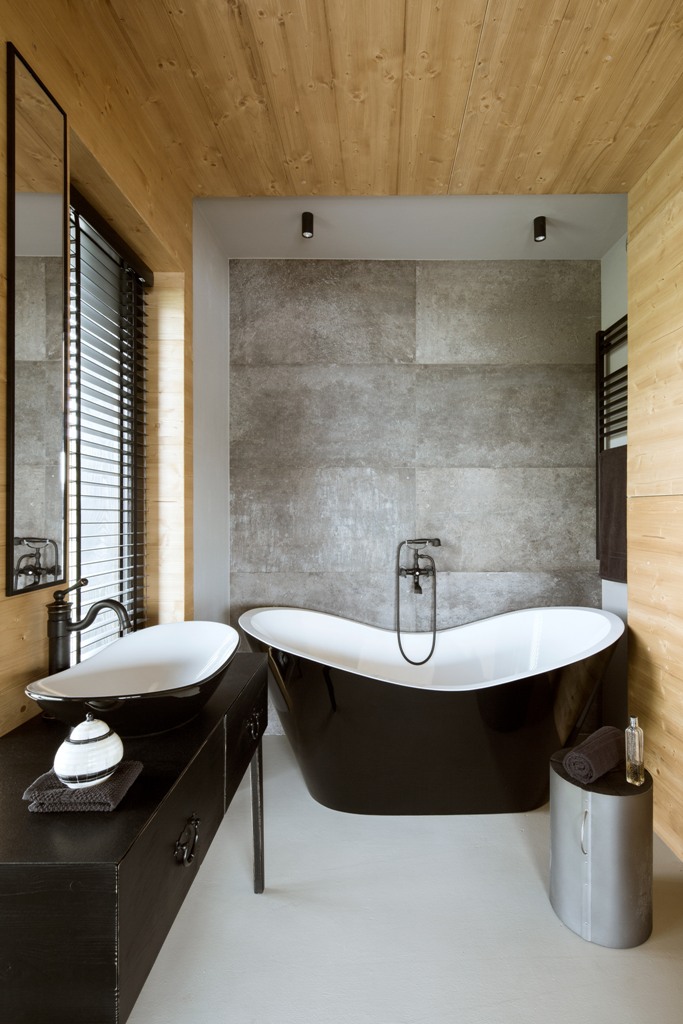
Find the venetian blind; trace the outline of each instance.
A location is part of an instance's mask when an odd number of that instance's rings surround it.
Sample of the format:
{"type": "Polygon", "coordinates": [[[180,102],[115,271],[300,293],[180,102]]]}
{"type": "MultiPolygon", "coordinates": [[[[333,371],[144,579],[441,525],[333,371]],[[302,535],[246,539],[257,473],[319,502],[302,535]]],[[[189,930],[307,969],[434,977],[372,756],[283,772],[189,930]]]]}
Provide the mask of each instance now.
{"type": "MultiPolygon", "coordinates": [[[[145,543],[145,291],[146,277],[115,244],[116,238],[93,224],[98,216],[73,192],[71,214],[69,408],[69,582],[87,577],[88,585],[72,593],[80,619],[94,602],[113,597],[127,608],[134,628],[144,625],[145,609],[144,547],[145,543]]],[[[108,610],[101,612],[91,627],[73,635],[73,660],[83,660],[120,634],[117,616],[108,610]]]]}

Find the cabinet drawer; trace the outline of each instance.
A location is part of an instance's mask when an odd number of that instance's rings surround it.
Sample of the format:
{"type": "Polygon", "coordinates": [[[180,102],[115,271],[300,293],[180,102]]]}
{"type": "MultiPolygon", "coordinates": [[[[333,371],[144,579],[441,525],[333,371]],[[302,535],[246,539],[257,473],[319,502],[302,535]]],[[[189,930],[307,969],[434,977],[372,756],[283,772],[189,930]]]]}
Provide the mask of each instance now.
{"type": "Polygon", "coordinates": [[[120,1019],[125,1020],[133,1005],[223,817],[224,728],[221,721],[179,779],[119,866],[119,971],[120,1019]],[[185,859],[177,846],[179,840],[185,844],[185,859]],[[193,818],[198,819],[195,844],[195,826],[190,823],[193,818]]]}

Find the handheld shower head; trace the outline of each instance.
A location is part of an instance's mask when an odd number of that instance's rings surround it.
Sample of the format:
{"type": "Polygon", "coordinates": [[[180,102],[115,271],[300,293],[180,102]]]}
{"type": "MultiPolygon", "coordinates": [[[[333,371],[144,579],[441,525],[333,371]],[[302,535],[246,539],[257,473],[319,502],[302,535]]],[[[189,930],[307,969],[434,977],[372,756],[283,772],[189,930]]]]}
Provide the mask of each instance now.
{"type": "Polygon", "coordinates": [[[427,546],[441,546],[441,542],[439,538],[421,538],[419,539],[406,540],[405,542],[409,547],[419,548],[427,546]]]}

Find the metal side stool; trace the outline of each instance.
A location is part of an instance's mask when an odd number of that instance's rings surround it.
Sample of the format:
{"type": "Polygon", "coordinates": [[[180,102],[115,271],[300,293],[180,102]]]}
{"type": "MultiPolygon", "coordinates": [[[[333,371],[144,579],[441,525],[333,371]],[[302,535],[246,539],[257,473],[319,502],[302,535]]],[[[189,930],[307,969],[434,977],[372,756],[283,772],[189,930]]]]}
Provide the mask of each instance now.
{"type": "Polygon", "coordinates": [[[639,945],[649,937],[652,927],[653,816],[653,783],[651,775],[646,771],[643,786],[637,787],[626,782],[623,767],[607,773],[590,785],[579,784],[566,773],[560,760],[550,760],[551,864],[550,869],[550,902],[558,917],[573,931],[588,941],[612,948],[626,948],[639,945]]]}

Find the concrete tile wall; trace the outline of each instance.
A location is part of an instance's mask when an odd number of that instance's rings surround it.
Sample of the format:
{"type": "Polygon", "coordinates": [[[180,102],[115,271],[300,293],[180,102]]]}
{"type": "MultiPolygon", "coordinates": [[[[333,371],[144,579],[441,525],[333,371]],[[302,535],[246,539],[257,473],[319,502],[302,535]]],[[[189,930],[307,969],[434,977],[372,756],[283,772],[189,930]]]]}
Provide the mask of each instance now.
{"type": "MultiPolygon", "coordinates": [[[[600,589],[594,550],[594,339],[600,317],[600,263],[592,261],[410,262],[239,260],[230,263],[232,617],[257,604],[290,604],[334,612],[390,628],[395,624],[395,565],[398,542],[408,536],[440,536],[443,546],[433,552],[438,567],[438,625],[442,627],[533,604],[599,604],[600,589]]],[[[401,590],[403,628],[428,627],[429,596],[413,596],[405,579],[401,590]]]]}
{"type": "MultiPolygon", "coordinates": [[[[59,468],[64,446],[63,434],[64,374],[63,347],[63,261],[60,257],[25,256],[15,259],[15,291],[17,332],[15,342],[15,408],[14,533],[18,536],[50,537],[59,545],[59,561],[63,564],[64,510],[64,487],[59,468]],[[37,402],[41,408],[41,416],[35,416],[37,402]]],[[[15,565],[21,556],[31,552],[30,548],[17,545],[14,550],[15,565]]],[[[25,578],[17,581],[19,588],[30,581],[25,578]]]]}

